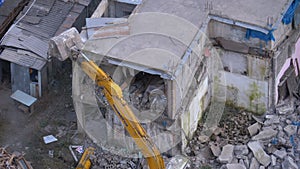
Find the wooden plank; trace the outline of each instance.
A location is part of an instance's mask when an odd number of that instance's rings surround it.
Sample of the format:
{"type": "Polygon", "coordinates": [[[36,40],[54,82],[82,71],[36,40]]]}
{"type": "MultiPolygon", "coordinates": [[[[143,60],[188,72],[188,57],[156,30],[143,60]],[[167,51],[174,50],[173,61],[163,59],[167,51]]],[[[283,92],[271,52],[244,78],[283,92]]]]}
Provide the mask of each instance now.
{"type": "Polygon", "coordinates": [[[98,18],[102,17],[104,13],[108,7],[109,3],[108,5],[108,0],[102,0],[100,4],[99,4],[97,8],[91,17],[92,18],[98,18]]]}

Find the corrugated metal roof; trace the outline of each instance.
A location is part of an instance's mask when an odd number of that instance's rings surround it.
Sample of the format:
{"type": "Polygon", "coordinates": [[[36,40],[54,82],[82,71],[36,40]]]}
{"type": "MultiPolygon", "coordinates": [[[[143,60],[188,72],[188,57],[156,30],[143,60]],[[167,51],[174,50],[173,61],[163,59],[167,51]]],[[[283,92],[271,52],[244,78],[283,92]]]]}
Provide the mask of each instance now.
{"type": "Polygon", "coordinates": [[[22,46],[24,46],[31,51],[32,51],[45,59],[47,59],[48,43],[41,40],[33,36],[28,36],[28,38],[27,36],[25,40],[24,38],[24,43],[22,43],[22,46]]]}
{"type": "Polygon", "coordinates": [[[24,34],[23,34],[21,29],[16,27],[14,27],[10,33],[6,35],[1,44],[1,45],[11,47],[27,50],[31,51],[36,54],[45,59],[47,59],[48,42],[46,42],[36,37],[31,35],[27,36],[24,34]]]}
{"type": "Polygon", "coordinates": [[[31,52],[26,51],[22,50],[17,51],[7,48],[5,49],[4,49],[0,56],[0,58],[6,60],[23,66],[32,68],[37,70],[41,70],[45,64],[46,64],[47,60],[43,59],[31,52]]]}
{"type": "MultiPolygon", "coordinates": [[[[2,46],[6,47],[2,53],[0,54],[0,58],[21,65],[39,70],[46,64],[47,60],[48,42],[51,36],[53,37],[64,21],[68,16],[73,6],[76,4],[78,9],[78,4],[70,2],[66,2],[59,0],[37,0],[33,6],[27,14],[30,20],[26,17],[22,20],[10,30],[1,43],[2,46]],[[11,49],[16,48],[20,50],[11,49]]],[[[24,9],[18,17],[19,19],[28,9],[28,8],[33,1],[31,1],[29,5],[26,7],[24,9]]],[[[72,20],[76,21],[76,18],[72,20]]]]}
{"type": "Polygon", "coordinates": [[[32,27],[37,28],[41,31],[46,33],[51,37],[55,35],[55,33],[67,16],[73,5],[73,4],[69,2],[67,3],[57,0],[56,0],[50,11],[48,15],[44,16],[41,21],[38,25],[32,25],[32,27]]]}

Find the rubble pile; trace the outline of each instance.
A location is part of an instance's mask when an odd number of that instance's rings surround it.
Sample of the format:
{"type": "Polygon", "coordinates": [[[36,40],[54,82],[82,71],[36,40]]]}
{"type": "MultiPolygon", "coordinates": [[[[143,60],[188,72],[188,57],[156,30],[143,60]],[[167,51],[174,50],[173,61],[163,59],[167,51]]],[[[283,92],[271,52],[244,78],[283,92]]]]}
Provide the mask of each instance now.
{"type": "Polygon", "coordinates": [[[159,76],[152,76],[147,74],[139,73],[135,78],[135,79],[129,88],[129,97],[128,101],[137,109],[140,111],[150,110],[151,112],[160,113],[164,112],[167,104],[167,100],[164,91],[165,91],[165,87],[164,82],[159,76]]]}
{"type": "Polygon", "coordinates": [[[219,124],[220,128],[215,129],[214,133],[209,137],[201,134],[201,126],[199,126],[200,129],[189,143],[189,146],[185,149],[186,154],[190,156],[191,168],[200,168],[206,166],[209,168],[234,169],[262,169],[266,168],[275,169],[298,169],[300,166],[300,145],[300,129],[299,131],[300,121],[299,117],[300,111],[300,102],[293,100],[277,105],[275,110],[271,112],[267,112],[262,116],[256,116],[246,112],[242,112],[237,115],[233,113],[235,117],[229,116],[219,124]]]}
{"type": "Polygon", "coordinates": [[[101,150],[103,151],[98,151],[95,153],[95,157],[93,158],[92,159],[93,166],[92,169],[113,169],[117,168],[121,169],[136,168],[137,168],[140,163],[139,159],[135,158],[128,158],[116,155],[113,155],[107,151],[105,151],[101,150]]]}
{"type": "Polygon", "coordinates": [[[17,152],[15,152],[11,154],[6,151],[5,148],[0,148],[0,168],[3,169],[33,169],[30,163],[26,161],[21,153],[17,152]]]}

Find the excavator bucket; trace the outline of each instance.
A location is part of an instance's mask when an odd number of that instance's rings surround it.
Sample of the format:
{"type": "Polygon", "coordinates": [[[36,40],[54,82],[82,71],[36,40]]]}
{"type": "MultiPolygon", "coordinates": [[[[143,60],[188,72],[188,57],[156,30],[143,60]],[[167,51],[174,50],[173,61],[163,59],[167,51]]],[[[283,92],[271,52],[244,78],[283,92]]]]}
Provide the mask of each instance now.
{"type": "Polygon", "coordinates": [[[63,61],[65,60],[72,55],[71,50],[74,47],[78,48],[76,49],[80,49],[83,47],[83,43],[81,39],[80,35],[76,29],[77,28],[72,28],[67,30],[61,34],[50,39],[49,46],[48,55],[48,59],[50,59],[53,57],[57,58],[61,61],[63,61]]]}

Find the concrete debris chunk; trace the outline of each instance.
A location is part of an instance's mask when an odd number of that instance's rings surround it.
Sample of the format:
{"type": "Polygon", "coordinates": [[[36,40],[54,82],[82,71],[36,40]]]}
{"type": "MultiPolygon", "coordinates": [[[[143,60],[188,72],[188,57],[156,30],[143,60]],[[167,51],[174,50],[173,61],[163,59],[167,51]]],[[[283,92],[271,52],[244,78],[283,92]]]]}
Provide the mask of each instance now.
{"type": "Polygon", "coordinates": [[[257,161],[255,157],[253,157],[251,161],[250,168],[248,169],[259,169],[259,165],[260,166],[258,161],[257,161]]]}
{"type": "Polygon", "coordinates": [[[249,150],[247,146],[245,145],[236,145],[234,148],[234,152],[235,156],[247,155],[249,152],[249,150]]]}
{"type": "Polygon", "coordinates": [[[285,169],[298,169],[299,168],[295,162],[294,162],[293,158],[292,158],[288,156],[287,156],[283,162],[282,163],[282,168],[285,169]]]}
{"type": "Polygon", "coordinates": [[[231,162],[233,158],[234,146],[230,144],[228,144],[224,146],[222,150],[221,154],[218,158],[220,162],[225,163],[229,163],[231,162]]]}
{"type": "Polygon", "coordinates": [[[240,164],[228,164],[226,165],[227,169],[246,169],[246,167],[244,165],[240,164]]]}
{"type": "Polygon", "coordinates": [[[280,115],[284,115],[290,113],[294,111],[294,105],[290,104],[284,104],[283,106],[276,108],[276,109],[280,115]]]}
{"type": "Polygon", "coordinates": [[[297,130],[297,126],[293,125],[287,125],[284,129],[284,130],[288,135],[289,136],[296,134],[297,130]]]}
{"type": "Polygon", "coordinates": [[[258,141],[248,142],[248,147],[250,148],[253,153],[255,157],[258,161],[261,164],[265,166],[268,166],[271,162],[270,156],[264,151],[262,147],[258,141]]]}
{"type": "Polygon", "coordinates": [[[257,121],[256,123],[248,127],[248,130],[250,134],[250,136],[253,136],[258,133],[261,128],[261,126],[257,121]]]}
{"type": "Polygon", "coordinates": [[[273,154],[277,157],[281,159],[284,159],[285,156],[286,158],[287,152],[284,150],[276,150],[273,154]]]}
{"type": "Polygon", "coordinates": [[[275,115],[269,115],[269,116],[265,118],[269,119],[265,121],[264,124],[266,126],[268,126],[274,124],[279,124],[280,122],[280,117],[275,115]]]}
{"type": "Polygon", "coordinates": [[[262,131],[258,133],[260,134],[255,135],[252,139],[255,140],[261,140],[270,139],[277,135],[278,132],[270,128],[267,128],[262,131]]]}
{"type": "Polygon", "coordinates": [[[254,120],[260,124],[263,124],[263,120],[259,117],[252,115],[252,117],[254,120]]]}
{"type": "Polygon", "coordinates": [[[211,147],[210,148],[214,156],[218,157],[221,153],[221,150],[219,146],[217,145],[211,145],[211,147]]]}
{"type": "Polygon", "coordinates": [[[209,137],[205,135],[201,135],[203,136],[199,136],[198,139],[201,143],[204,143],[209,141],[209,137]]]}
{"type": "Polygon", "coordinates": [[[276,160],[277,160],[275,156],[273,155],[271,155],[271,162],[272,166],[275,166],[276,164],[276,160]]]}

